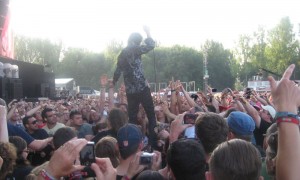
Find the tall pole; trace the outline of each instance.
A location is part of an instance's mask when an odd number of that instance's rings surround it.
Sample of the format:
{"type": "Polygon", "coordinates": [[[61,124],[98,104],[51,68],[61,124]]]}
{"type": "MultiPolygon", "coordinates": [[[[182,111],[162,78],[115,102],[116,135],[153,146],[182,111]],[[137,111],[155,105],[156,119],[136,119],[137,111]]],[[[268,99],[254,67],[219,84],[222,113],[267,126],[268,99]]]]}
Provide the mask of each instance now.
{"type": "Polygon", "coordinates": [[[203,87],[203,91],[206,95],[207,91],[208,83],[209,74],[208,76],[207,61],[207,51],[205,48],[203,55],[204,55],[204,59],[203,74],[203,81],[204,79],[203,83],[204,81],[203,87]]]}
{"type": "Polygon", "coordinates": [[[155,53],[154,48],[152,52],[153,52],[153,58],[154,70],[154,74],[155,88],[155,93],[157,93],[157,91],[156,87],[158,83],[157,80],[157,76],[156,61],[155,53]]]}

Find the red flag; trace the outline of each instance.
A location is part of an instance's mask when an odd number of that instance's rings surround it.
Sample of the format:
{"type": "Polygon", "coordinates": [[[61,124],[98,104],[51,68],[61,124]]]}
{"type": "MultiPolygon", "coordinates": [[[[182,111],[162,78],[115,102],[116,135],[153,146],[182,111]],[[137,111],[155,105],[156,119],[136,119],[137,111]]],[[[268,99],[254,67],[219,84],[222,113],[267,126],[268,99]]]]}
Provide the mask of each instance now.
{"type": "Polygon", "coordinates": [[[14,59],[14,47],[13,34],[10,21],[10,10],[8,6],[8,9],[7,14],[5,20],[5,21],[1,35],[1,46],[0,55],[14,59]]]}

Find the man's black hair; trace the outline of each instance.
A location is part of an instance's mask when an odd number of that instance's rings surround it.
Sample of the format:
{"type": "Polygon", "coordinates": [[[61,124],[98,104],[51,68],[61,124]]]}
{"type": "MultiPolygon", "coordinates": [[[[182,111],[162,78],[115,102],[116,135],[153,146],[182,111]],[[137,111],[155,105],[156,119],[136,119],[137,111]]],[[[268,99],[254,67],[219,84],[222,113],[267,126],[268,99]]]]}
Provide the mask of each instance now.
{"type": "Polygon", "coordinates": [[[72,110],[70,113],[69,118],[71,119],[76,115],[83,115],[77,110],[72,110]]]}
{"type": "Polygon", "coordinates": [[[75,137],[76,137],[76,134],[74,130],[69,127],[64,127],[59,129],[58,129],[53,136],[53,144],[55,148],[56,149],[57,149],[64,144],[75,137]]]}
{"type": "Polygon", "coordinates": [[[140,43],[141,43],[143,38],[141,34],[139,33],[135,33],[137,32],[133,33],[129,36],[128,43],[128,45],[140,45],[140,43]]]}
{"type": "Polygon", "coordinates": [[[44,121],[45,117],[46,119],[47,117],[46,113],[49,112],[53,111],[54,110],[50,108],[46,108],[42,111],[41,115],[44,121]]]}
{"type": "Polygon", "coordinates": [[[28,124],[30,118],[35,117],[33,116],[25,116],[22,120],[22,121],[24,125],[28,124]]]}
{"type": "Polygon", "coordinates": [[[167,153],[167,162],[173,173],[176,179],[177,180],[205,180],[206,164],[206,159],[205,152],[200,142],[197,141],[193,139],[181,139],[172,143],[167,153]]]}

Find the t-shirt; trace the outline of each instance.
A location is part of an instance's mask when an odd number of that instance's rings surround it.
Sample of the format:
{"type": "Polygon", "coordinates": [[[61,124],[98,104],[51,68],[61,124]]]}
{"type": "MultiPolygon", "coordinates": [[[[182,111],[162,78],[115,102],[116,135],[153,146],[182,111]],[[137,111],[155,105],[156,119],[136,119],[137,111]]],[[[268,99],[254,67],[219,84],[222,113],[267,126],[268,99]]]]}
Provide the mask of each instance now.
{"type": "MultiPolygon", "coordinates": [[[[40,151],[36,151],[32,152],[29,153],[27,158],[31,163],[31,165],[36,166],[40,165],[46,161],[50,160],[50,155],[53,150],[53,148],[49,145],[48,144],[45,148],[40,151]]],[[[41,140],[45,139],[49,137],[48,133],[43,129],[37,129],[34,133],[30,134],[34,139],[41,140]]]]}
{"type": "Polygon", "coordinates": [[[79,129],[77,131],[77,137],[80,138],[85,138],[86,135],[93,135],[93,133],[92,126],[90,124],[84,123],[79,127],[79,129]]]}
{"type": "Polygon", "coordinates": [[[41,129],[37,129],[37,130],[33,132],[35,133],[29,134],[35,139],[42,140],[48,138],[49,136],[47,132],[45,131],[47,130],[41,129]]]}
{"type": "Polygon", "coordinates": [[[45,129],[46,131],[48,134],[48,135],[52,137],[58,129],[63,128],[61,127],[65,127],[65,125],[61,123],[56,123],[56,124],[53,128],[49,129],[47,125],[43,127],[44,131],[45,129]]]}
{"type": "Polygon", "coordinates": [[[255,139],[256,141],[256,145],[263,147],[263,143],[264,137],[263,135],[265,134],[267,130],[273,123],[270,123],[262,119],[261,120],[260,126],[259,128],[255,127],[254,134],[255,139]]]}
{"type": "Polygon", "coordinates": [[[7,123],[8,133],[9,136],[18,136],[22,138],[26,141],[27,145],[31,144],[34,140],[34,138],[33,138],[26,132],[20,128],[13,125],[9,123],[7,123]]]}

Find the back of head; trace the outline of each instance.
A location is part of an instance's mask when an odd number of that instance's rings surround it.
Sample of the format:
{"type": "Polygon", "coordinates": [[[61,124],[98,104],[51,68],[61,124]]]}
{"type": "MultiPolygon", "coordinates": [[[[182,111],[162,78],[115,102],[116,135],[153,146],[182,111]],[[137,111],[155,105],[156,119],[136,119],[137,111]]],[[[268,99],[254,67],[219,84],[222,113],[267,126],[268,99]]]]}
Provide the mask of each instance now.
{"type": "Polygon", "coordinates": [[[137,176],[136,180],[164,180],[163,176],[159,173],[160,172],[149,170],[147,170],[142,172],[137,176]]]}
{"type": "Polygon", "coordinates": [[[115,108],[113,109],[109,112],[108,119],[111,129],[117,133],[119,129],[127,123],[127,117],[125,113],[120,109],[119,108],[115,108]]]}
{"type": "Polygon", "coordinates": [[[132,33],[129,37],[128,41],[128,45],[140,45],[140,43],[141,43],[143,38],[141,34],[136,32],[134,33],[132,33]]]}
{"type": "Polygon", "coordinates": [[[6,175],[11,172],[12,172],[14,166],[16,162],[17,157],[16,150],[16,149],[13,144],[6,142],[0,142],[0,156],[2,157],[3,161],[3,163],[0,169],[0,179],[5,179],[6,175]]]}
{"type": "Polygon", "coordinates": [[[192,139],[180,139],[171,144],[169,149],[167,153],[167,163],[168,165],[171,169],[176,179],[177,180],[198,180],[205,179],[206,161],[205,154],[204,150],[202,146],[199,142],[192,139]]]}
{"type": "Polygon", "coordinates": [[[141,143],[142,143],[143,136],[140,128],[134,124],[128,123],[119,129],[117,136],[118,145],[121,157],[121,158],[125,160],[126,159],[137,152],[141,143]]]}
{"type": "Polygon", "coordinates": [[[119,164],[119,152],[117,148],[117,141],[115,138],[108,136],[106,137],[104,137],[98,141],[98,142],[95,147],[95,153],[96,157],[102,158],[106,157],[110,158],[112,164],[115,169],[119,164]]]}
{"type": "Polygon", "coordinates": [[[209,165],[212,177],[216,180],[258,180],[260,175],[261,167],[261,162],[260,155],[257,149],[249,142],[239,139],[234,139],[229,141],[228,141],[221,144],[214,150],[211,156],[210,163],[209,165]]]}
{"type": "Polygon", "coordinates": [[[29,164],[29,162],[25,157],[24,159],[23,152],[27,147],[27,144],[25,140],[22,138],[18,136],[10,136],[9,138],[9,142],[13,144],[16,148],[16,152],[17,156],[16,163],[19,164],[29,164]]]}
{"type": "Polygon", "coordinates": [[[76,133],[75,132],[72,128],[68,127],[64,127],[59,129],[58,129],[53,136],[53,142],[55,149],[57,149],[64,144],[75,137],[76,137],[76,133]]]}
{"type": "Polygon", "coordinates": [[[197,137],[201,140],[203,146],[206,153],[208,154],[212,152],[219,144],[226,141],[227,140],[228,130],[228,126],[226,122],[222,117],[217,114],[213,113],[205,113],[197,118],[195,125],[195,129],[197,137]]]}
{"type": "Polygon", "coordinates": [[[247,114],[239,111],[235,111],[230,113],[227,119],[227,122],[229,127],[229,131],[233,133],[235,136],[235,138],[237,138],[245,140],[250,142],[253,135],[253,132],[255,128],[255,123],[251,116],[250,116],[247,114]]]}

